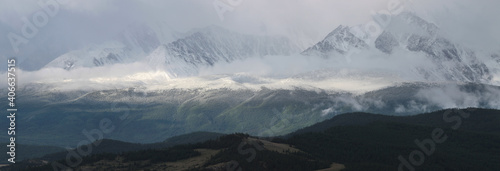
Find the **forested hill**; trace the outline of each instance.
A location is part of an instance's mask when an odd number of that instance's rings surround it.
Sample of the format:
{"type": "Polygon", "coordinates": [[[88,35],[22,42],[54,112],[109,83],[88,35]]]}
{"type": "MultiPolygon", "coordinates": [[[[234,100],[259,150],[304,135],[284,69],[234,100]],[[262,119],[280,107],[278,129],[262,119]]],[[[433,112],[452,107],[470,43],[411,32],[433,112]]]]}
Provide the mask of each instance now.
{"type": "MultiPolygon", "coordinates": [[[[451,109],[411,116],[388,116],[364,113],[354,113],[339,115],[331,119],[300,130],[284,137],[259,138],[240,133],[221,136],[201,143],[179,145],[172,147],[142,150],[129,152],[96,154],[84,157],[79,165],[72,169],[105,170],[235,170],[241,169],[246,170],[319,170],[324,169],[349,171],[354,170],[438,170],[500,170],[500,119],[500,110],[468,108],[459,110],[451,109]]],[[[67,166],[66,160],[62,158],[43,165],[43,160],[34,160],[26,161],[10,167],[3,170],[53,170],[52,164],[56,162],[67,166]]],[[[204,132],[196,136],[207,136],[204,132]]]]}

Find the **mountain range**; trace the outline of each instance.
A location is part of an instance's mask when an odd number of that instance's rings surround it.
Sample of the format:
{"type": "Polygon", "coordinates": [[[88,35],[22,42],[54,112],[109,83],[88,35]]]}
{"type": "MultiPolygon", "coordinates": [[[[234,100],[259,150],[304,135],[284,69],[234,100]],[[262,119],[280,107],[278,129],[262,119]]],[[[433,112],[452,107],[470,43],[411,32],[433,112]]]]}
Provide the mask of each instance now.
{"type": "MultiPolygon", "coordinates": [[[[496,53],[477,51],[460,45],[440,31],[439,27],[410,12],[405,12],[393,17],[391,22],[372,43],[354,33],[353,27],[341,26],[335,29],[322,40],[303,50],[285,37],[244,34],[213,26],[200,29],[181,35],[175,40],[168,42],[161,39],[157,31],[146,25],[134,25],[111,40],[82,49],[69,52],[48,63],[40,72],[55,70],[64,74],[60,79],[57,74],[48,81],[42,79],[19,85],[17,103],[23,107],[23,115],[18,116],[19,126],[23,128],[23,133],[19,135],[18,141],[23,144],[66,146],[73,146],[86,137],[81,131],[98,128],[100,120],[110,119],[117,128],[105,138],[137,143],[151,143],[160,141],[165,138],[197,131],[211,131],[223,133],[244,132],[253,135],[267,136],[283,135],[343,113],[360,111],[396,115],[409,115],[448,108],[465,107],[499,108],[499,98],[498,75],[500,59],[496,53]],[[199,72],[219,67],[223,68],[234,65],[237,69],[254,63],[245,63],[253,60],[276,63],[272,68],[283,68],[282,74],[258,74],[251,72],[234,72],[204,75],[199,72]],[[127,72],[136,62],[150,68],[130,75],[108,76],[104,71],[113,71],[115,66],[127,72]],[[97,74],[92,77],[84,77],[86,72],[97,74]]],[[[2,89],[2,97],[6,97],[6,90],[2,89]]],[[[256,73],[262,68],[255,66],[256,73]]]]}
{"type": "MultiPolygon", "coordinates": [[[[172,78],[198,75],[200,68],[213,66],[218,63],[230,63],[256,57],[289,56],[296,58],[308,58],[308,56],[323,57],[332,59],[336,62],[350,66],[344,59],[349,58],[361,58],[367,54],[373,59],[401,64],[395,62],[402,56],[426,61],[415,64],[408,62],[402,64],[409,66],[400,72],[408,72],[420,80],[431,81],[451,81],[489,83],[496,80],[497,70],[499,63],[498,54],[491,52],[476,51],[456,43],[435,25],[408,11],[392,17],[391,21],[372,43],[348,26],[339,26],[316,44],[304,50],[285,37],[243,34],[235,32],[216,26],[207,27],[188,33],[176,40],[165,44],[152,28],[144,24],[138,24],[131,26],[114,39],[99,45],[93,45],[88,48],[69,52],[57,58],[45,66],[45,68],[57,67],[69,70],[76,67],[101,67],[121,63],[145,62],[152,68],[164,70],[172,78]],[[292,56],[299,53],[305,56],[292,56]]],[[[404,74],[403,78],[412,80],[408,76],[404,74]]]]}
{"type": "Polygon", "coordinates": [[[0,109],[11,113],[8,118],[0,119],[0,125],[10,125],[9,132],[0,135],[0,142],[9,152],[0,157],[0,170],[176,170],[190,171],[295,170],[328,171],[391,170],[409,171],[422,170],[448,171],[453,170],[500,170],[500,38],[500,25],[494,17],[500,15],[500,2],[457,0],[336,1],[322,0],[315,1],[263,0],[241,1],[230,0],[196,1],[123,1],[119,0],[89,1],[42,0],[2,2],[0,6],[0,58],[10,65],[0,65],[0,75],[10,79],[0,79],[0,98],[9,101],[9,106],[1,104],[0,109]]]}
{"type": "MultiPolygon", "coordinates": [[[[492,80],[493,76],[486,64],[492,59],[489,56],[477,57],[481,54],[451,41],[439,29],[435,24],[430,23],[410,12],[404,12],[391,18],[391,21],[377,38],[371,46],[362,37],[355,35],[351,28],[346,26],[340,26],[327,35],[324,40],[305,50],[302,54],[309,55],[315,55],[327,57],[342,57],[348,54],[352,51],[370,51],[377,56],[373,51],[374,49],[387,55],[380,56],[416,55],[423,56],[425,60],[430,61],[424,65],[417,65],[413,66],[408,62],[408,70],[411,70],[426,80],[431,81],[441,81],[445,80],[450,81],[473,82],[489,83],[492,80]],[[397,52],[404,52],[403,54],[397,52]]],[[[498,65],[494,65],[494,68],[498,68],[498,65]]],[[[386,60],[390,62],[390,57],[386,60]]]]}
{"type": "MultiPolygon", "coordinates": [[[[409,10],[393,16],[374,38],[358,31],[365,26],[336,26],[320,40],[310,43],[282,35],[258,34],[234,30],[219,26],[208,26],[179,33],[163,27],[161,23],[135,23],[101,41],[83,46],[77,45],[79,41],[52,51],[48,50],[40,55],[61,54],[35,71],[19,69],[15,103],[20,112],[16,117],[18,153],[24,161],[5,169],[51,170],[53,162],[68,163],[64,159],[68,153],[80,153],[79,148],[86,144],[100,142],[75,169],[88,170],[158,170],[167,168],[173,170],[225,170],[229,168],[251,170],[393,170],[401,166],[430,170],[499,170],[498,162],[500,87],[500,49],[490,52],[467,46],[441,29],[438,24],[409,10]],[[410,157],[412,150],[423,148],[414,142],[429,137],[437,129],[445,131],[450,139],[444,144],[435,144],[436,153],[424,155],[426,161],[420,165],[399,164],[410,157]],[[465,118],[458,129],[447,121],[456,121],[459,114],[465,118]],[[103,123],[110,123],[111,130],[103,131],[103,123]],[[253,152],[240,148],[254,146],[253,152]],[[256,153],[250,161],[248,153],[256,153]],[[447,118],[449,112],[458,116],[447,118]]],[[[7,99],[8,89],[1,88],[0,98],[7,99]]],[[[9,120],[2,119],[0,124],[9,126],[9,120]]],[[[8,140],[10,136],[2,134],[0,139],[8,140]]],[[[40,39],[49,39],[50,35],[42,35],[40,39]]],[[[7,106],[1,106],[0,110],[7,110],[7,106]]],[[[35,46],[36,39],[30,46],[35,46]]]]}

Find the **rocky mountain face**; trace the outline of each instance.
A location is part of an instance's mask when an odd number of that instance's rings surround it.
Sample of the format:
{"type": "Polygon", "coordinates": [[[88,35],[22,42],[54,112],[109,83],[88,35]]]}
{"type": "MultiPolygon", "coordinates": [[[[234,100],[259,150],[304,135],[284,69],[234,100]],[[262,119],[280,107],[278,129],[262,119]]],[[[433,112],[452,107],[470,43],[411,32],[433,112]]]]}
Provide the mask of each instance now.
{"type": "Polygon", "coordinates": [[[256,56],[279,55],[290,55],[297,51],[295,47],[284,37],[273,37],[253,36],[236,33],[217,27],[211,27],[207,29],[193,34],[185,38],[173,42],[165,46],[165,48],[169,49],[169,54],[173,57],[183,58],[191,63],[198,64],[204,63],[210,65],[220,61],[230,62],[236,59],[241,59],[247,57],[256,56]]]}
{"type": "MultiPolygon", "coordinates": [[[[119,63],[144,62],[150,63],[151,67],[167,71],[170,77],[196,76],[201,67],[210,67],[217,63],[227,63],[252,57],[261,57],[271,55],[291,55],[297,53],[301,49],[285,37],[249,35],[238,33],[214,26],[201,29],[171,42],[162,44],[156,31],[145,25],[134,25],[124,31],[114,40],[98,45],[91,46],[85,49],[70,52],[63,55],[51,62],[45,67],[55,67],[70,70],[77,67],[98,67],[111,65],[119,63]]],[[[364,37],[356,34],[353,27],[340,26],[332,31],[322,40],[300,53],[307,56],[319,56],[325,58],[337,58],[341,59],[361,53],[376,57],[382,56],[386,63],[391,63],[392,59],[404,56],[416,56],[425,58],[425,64],[406,63],[409,72],[418,76],[418,80],[439,81],[458,81],[488,83],[493,79],[492,68],[499,65],[486,65],[484,58],[500,61],[497,54],[484,56],[484,54],[455,42],[440,30],[438,26],[425,20],[411,12],[404,12],[391,18],[391,22],[387,25],[374,41],[369,41],[364,37]]]]}
{"type": "Polygon", "coordinates": [[[45,66],[50,67],[62,68],[69,70],[78,67],[97,67],[116,64],[117,63],[126,63],[142,61],[146,60],[149,64],[165,66],[172,76],[193,75],[202,66],[211,66],[218,62],[231,62],[235,60],[251,57],[261,57],[269,55],[290,55],[298,52],[298,47],[294,45],[285,37],[258,36],[241,34],[213,26],[211,26],[167,44],[161,44],[156,33],[150,27],[143,25],[135,25],[122,32],[116,39],[99,45],[95,45],[85,49],[70,52],[59,57],[45,66]]]}
{"type": "Polygon", "coordinates": [[[305,50],[302,54],[309,55],[315,55],[328,56],[329,53],[334,52],[341,54],[345,54],[346,53],[354,48],[365,49],[369,47],[368,44],[361,39],[357,37],[352,33],[350,32],[350,28],[346,26],[341,25],[326,36],[325,39],[319,42],[313,46],[305,50]]]}
{"type": "Polygon", "coordinates": [[[447,39],[445,34],[440,32],[439,27],[434,24],[429,22],[410,12],[405,12],[393,17],[391,21],[383,31],[376,39],[373,45],[369,46],[367,40],[362,37],[357,37],[351,27],[340,26],[326,36],[324,40],[305,50],[302,54],[311,56],[316,55],[333,58],[354,54],[348,52],[357,51],[367,51],[376,49],[386,55],[389,63],[391,57],[395,57],[401,53],[395,54],[394,51],[398,51],[404,54],[424,56],[432,65],[421,66],[408,63],[409,69],[413,70],[416,74],[422,76],[425,80],[436,81],[456,81],[479,82],[488,82],[493,78],[489,69],[474,50],[462,46],[447,39]]]}
{"type": "Polygon", "coordinates": [[[287,38],[281,37],[269,37],[248,35],[232,32],[219,27],[210,27],[183,38],[159,47],[147,57],[154,64],[161,64],[165,65],[165,69],[174,76],[187,76],[196,74],[199,67],[208,66],[212,66],[218,62],[224,62],[229,63],[236,60],[244,59],[250,57],[261,57],[271,55],[290,55],[298,52],[298,48],[290,42],[287,38]]]}

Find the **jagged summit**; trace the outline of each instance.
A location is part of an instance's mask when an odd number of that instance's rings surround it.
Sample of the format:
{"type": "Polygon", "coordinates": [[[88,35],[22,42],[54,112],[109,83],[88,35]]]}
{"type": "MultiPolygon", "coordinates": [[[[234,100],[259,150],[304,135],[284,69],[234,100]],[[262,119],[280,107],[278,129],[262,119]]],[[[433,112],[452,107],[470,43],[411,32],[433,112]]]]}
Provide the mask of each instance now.
{"type": "Polygon", "coordinates": [[[218,27],[213,26],[201,31],[193,34],[185,38],[178,40],[166,45],[169,50],[169,54],[175,57],[183,58],[188,62],[198,64],[204,63],[205,64],[212,65],[216,62],[221,61],[230,62],[234,60],[252,56],[281,55],[289,55],[296,51],[295,49],[287,39],[283,37],[266,37],[247,35],[237,33],[218,27]]]}
{"type": "Polygon", "coordinates": [[[478,58],[477,53],[473,50],[453,42],[440,32],[439,27],[432,23],[425,20],[411,12],[403,12],[400,14],[392,17],[391,22],[387,25],[379,36],[375,40],[374,45],[369,45],[363,37],[358,37],[352,32],[352,28],[342,25],[338,27],[330,33],[320,42],[304,51],[302,54],[310,56],[320,56],[330,58],[342,58],[348,55],[356,55],[355,51],[367,54],[378,55],[378,53],[374,53],[372,48],[389,55],[383,58],[391,63],[391,59],[404,54],[422,56],[428,61],[429,65],[419,65],[411,63],[405,64],[415,74],[426,80],[437,81],[441,80],[452,81],[481,82],[489,82],[492,78],[489,68],[478,58]],[[400,52],[395,56],[394,51],[400,52]]]}
{"type": "MultiPolygon", "coordinates": [[[[146,25],[136,24],[127,29],[114,40],[67,53],[50,62],[46,67],[57,67],[69,70],[79,67],[103,67],[120,63],[145,62],[150,64],[154,68],[165,70],[171,77],[196,76],[201,67],[211,67],[218,63],[228,63],[249,58],[279,55],[287,56],[298,53],[300,49],[286,37],[249,35],[239,33],[215,26],[211,26],[194,30],[173,41],[161,41],[158,33],[146,25]]],[[[459,81],[487,83],[492,80],[491,67],[498,67],[498,65],[486,65],[482,58],[483,54],[454,42],[441,32],[438,26],[411,12],[404,12],[392,17],[389,23],[383,27],[381,34],[369,40],[358,32],[357,28],[340,25],[325,36],[325,38],[305,50],[300,54],[308,56],[317,56],[333,59],[338,58],[340,62],[361,53],[364,57],[369,56],[382,60],[389,64],[396,58],[403,56],[413,56],[424,59],[416,63],[408,62],[404,71],[398,71],[418,80],[441,81],[459,81]]],[[[488,54],[487,59],[496,58],[488,54]]],[[[324,68],[318,67],[319,70],[324,68]]]]}
{"type": "Polygon", "coordinates": [[[286,38],[282,37],[270,37],[247,35],[234,32],[219,27],[213,26],[194,33],[189,36],[159,47],[147,57],[151,61],[157,61],[151,64],[166,64],[165,68],[171,73],[178,76],[183,75],[192,75],[196,74],[199,67],[212,66],[218,62],[224,62],[228,63],[237,60],[253,57],[261,57],[269,55],[290,55],[297,52],[297,48],[286,38]]]}
{"type": "Polygon", "coordinates": [[[353,48],[360,48],[358,49],[368,48],[368,44],[350,32],[350,27],[340,25],[340,26],[328,34],[324,39],[313,46],[305,50],[302,54],[310,55],[315,54],[322,54],[324,57],[327,53],[336,52],[342,54],[344,54],[349,51],[353,48]]]}
{"type": "Polygon", "coordinates": [[[164,66],[166,70],[170,71],[172,76],[191,75],[196,74],[199,67],[208,66],[212,66],[218,62],[224,62],[228,63],[237,60],[252,57],[261,57],[271,55],[289,55],[297,53],[299,48],[294,45],[286,37],[270,36],[258,36],[242,34],[230,31],[220,27],[214,26],[207,27],[170,43],[161,45],[154,31],[144,25],[135,25],[124,31],[116,40],[97,45],[84,49],[70,52],[61,56],[49,63],[46,67],[55,67],[70,70],[77,67],[95,67],[131,62],[146,61],[155,66],[164,66]]]}

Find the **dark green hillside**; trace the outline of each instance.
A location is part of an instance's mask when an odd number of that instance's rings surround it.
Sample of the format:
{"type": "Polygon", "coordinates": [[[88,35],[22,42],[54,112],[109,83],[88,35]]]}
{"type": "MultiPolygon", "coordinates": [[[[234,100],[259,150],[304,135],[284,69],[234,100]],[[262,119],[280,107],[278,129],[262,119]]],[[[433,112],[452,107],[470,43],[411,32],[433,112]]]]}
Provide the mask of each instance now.
{"type": "MultiPolygon", "coordinates": [[[[132,152],[112,153],[102,153],[84,157],[82,163],[73,169],[90,170],[226,170],[236,170],[240,168],[245,170],[315,170],[328,168],[334,171],[365,170],[369,171],[384,170],[398,170],[398,167],[420,170],[445,171],[452,170],[476,170],[495,171],[500,170],[500,136],[499,132],[500,118],[500,110],[476,109],[471,108],[458,110],[452,109],[405,117],[395,116],[387,116],[364,113],[355,113],[340,115],[328,120],[298,131],[284,138],[280,137],[261,139],[244,134],[232,134],[223,136],[200,143],[180,145],[167,148],[163,148],[157,144],[137,144],[109,141],[106,150],[113,149],[113,145],[131,150],[154,146],[159,147],[137,150],[132,152]]],[[[51,165],[45,165],[39,160],[30,160],[7,168],[13,170],[25,169],[32,170],[52,170],[51,165]]],[[[198,139],[185,135],[164,142],[178,142],[186,140],[198,139]]],[[[206,133],[194,133],[195,137],[205,137],[218,134],[206,133]]],[[[64,158],[59,158],[58,163],[65,163],[64,158]]]]}
{"type": "Polygon", "coordinates": [[[334,161],[345,164],[348,170],[395,170],[400,163],[398,156],[402,156],[408,160],[409,154],[419,148],[414,141],[419,140],[432,139],[432,134],[435,129],[441,128],[447,137],[446,141],[442,143],[435,143],[435,153],[425,157],[425,162],[416,168],[423,170],[498,170],[500,166],[500,144],[500,110],[478,109],[472,109],[446,110],[406,117],[399,117],[357,113],[340,115],[331,119],[300,130],[290,135],[288,139],[283,141],[324,160],[334,161]],[[444,120],[443,116],[451,118],[465,113],[470,114],[470,117],[459,119],[463,122],[459,125],[457,120],[444,120]]]}
{"type": "MultiPolygon", "coordinates": [[[[162,142],[149,144],[145,144],[131,143],[108,139],[104,139],[99,142],[97,146],[93,145],[91,154],[96,154],[109,153],[116,154],[135,151],[151,149],[161,149],[183,144],[192,144],[202,142],[209,140],[216,139],[224,134],[215,133],[209,132],[195,132],[187,134],[173,137],[169,138],[162,142]]],[[[52,161],[61,159],[65,157],[69,153],[65,150],[58,153],[49,154],[41,158],[44,160],[52,161]]]]}
{"type": "MultiPolygon", "coordinates": [[[[363,113],[360,112],[343,114],[333,117],[333,118],[296,131],[287,136],[310,132],[319,132],[335,126],[364,125],[375,122],[393,122],[397,123],[417,125],[438,127],[449,128],[456,124],[456,121],[452,121],[446,122],[443,118],[445,113],[449,113],[447,118],[451,118],[460,115],[456,109],[451,109],[447,110],[441,110],[429,113],[410,116],[392,116],[363,113]]],[[[468,118],[461,119],[463,124],[460,125],[460,130],[474,131],[483,133],[500,134],[500,116],[497,110],[471,108],[467,109],[459,110],[470,115],[468,118]]]]}
{"type": "MultiPolygon", "coordinates": [[[[184,167],[178,165],[189,164],[193,164],[192,161],[201,160],[201,162],[191,166],[185,166],[183,170],[209,170],[213,169],[220,170],[225,170],[229,167],[242,168],[245,170],[314,170],[329,167],[330,163],[322,161],[316,161],[306,154],[284,150],[279,152],[266,149],[267,146],[259,140],[250,137],[246,134],[231,134],[201,143],[175,146],[165,149],[153,149],[117,154],[105,153],[84,157],[81,164],[75,169],[106,170],[178,170],[173,167],[184,167]]],[[[53,170],[52,163],[47,165],[39,166],[30,165],[26,163],[15,165],[6,170],[16,170],[22,169],[31,170],[53,170]]],[[[57,163],[63,165],[67,165],[66,160],[58,160],[57,163]]]]}
{"type": "MultiPolygon", "coordinates": [[[[177,145],[203,142],[208,140],[215,139],[219,137],[224,135],[224,134],[208,132],[194,132],[192,133],[186,134],[169,138],[162,142],[149,144],[145,144],[131,143],[114,140],[106,139],[101,140],[97,146],[92,146],[92,150],[91,154],[114,153],[112,154],[150,149],[159,149],[171,147],[177,145]]],[[[64,148],[48,146],[40,146],[32,145],[16,144],[16,161],[21,161],[25,159],[30,159],[39,158],[43,160],[51,161],[60,159],[65,158],[69,151],[64,148]]],[[[8,155],[3,155],[2,163],[8,164],[7,159],[8,155]]]]}
{"type": "MultiPolygon", "coordinates": [[[[342,126],[334,127],[322,132],[299,134],[285,141],[321,159],[345,164],[348,170],[396,170],[400,162],[398,158],[399,154],[408,160],[409,153],[420,149],[414,142],[417,138],[420,141],[431,138],[431,134],[435,127],[429,127],[395,123],[373,123],[361,126],[342,126]]],[[[463,131],[454,131],[450,129],[443,129],[448,138],[444,143],[435,143],[435,152],[429,156],[425,156],[425,161],[422,166],[416,167],[420,170],[493,170],[500,168],[500,154],[500,136],[496,135],[475,133],[463,131]]]]}

